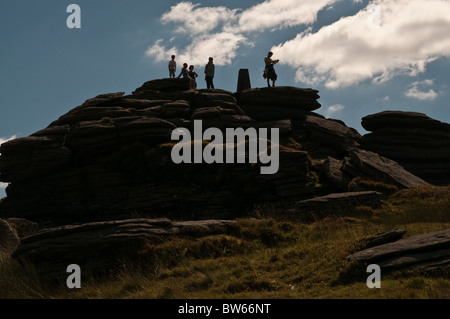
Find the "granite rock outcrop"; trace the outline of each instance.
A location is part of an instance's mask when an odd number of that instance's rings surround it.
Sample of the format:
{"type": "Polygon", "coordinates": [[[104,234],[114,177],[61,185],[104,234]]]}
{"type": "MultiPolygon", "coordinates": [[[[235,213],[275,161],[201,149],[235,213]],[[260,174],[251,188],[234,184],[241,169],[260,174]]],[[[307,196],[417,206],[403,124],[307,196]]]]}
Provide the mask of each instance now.
{"type": "Polygon", "coordinates": [[[360,134],[341,121],[329,119],[312,111],[320,108],[318,90],[289,87],[247,89],[234,93],[218,89],[208,90],[190,90],[186,79],[160,79],[146,82],[129,95],[122,92],[103,94],[87,100],[36,133],[4,143],[0,149],[0,180],[9,184],[6,197],[0,204],[0,218],[14,217],[23,218],[48,226],[55,226],[125,219],[137,216],[149,218],[170,218],[175,220],[228,219],[247,215],[256,204],[274,203],[286,210],[293,209],[299,201],[338,192],[346,192],[352,179],[361,176],[394,184],[401,188],[427,184],[394,162],[362,149],[360,134]],[[201,121],[203,132],[209,128],[217,128],[224,132],[229,128],[278,128],[280,135],[279,169],[275,175],[260,175],[260,163],[212,164],[175,164],[171,159],[171,149],[178,141],[170,138],[175,128],[185,128],[192,132],[196,121],[201,121]]]}
{"type": "MultiPolygon", "coordinates": [[[[403,158],[388,152],[377,141],[388,131],[381,117],[367,117],[362,124],[376,132],[364,137],[341,121],[329,119],[314,112],[320,107],[318,90],[288,87],[245,89],[235,93],[222,90],[190,90],[186,79],[161,79],[146,82],[129,95],[122,92],[103,94],[87,100],[36,133],[4,143],[0,148],[0,181],[9,184],[6,197],[0,201],[0,217],[21,226],[21,236],[5,221],[4,228],[9,237],[21,241],[13,256],[20,261],[34,264],[40,272],[60,275],[68,261],[73,264],[75,256],[81,256],[78,262],[91,271],[105,269],[122,258],[136,258],[141,248],[158,244],[154,241],[179,235],[198,235],[231,225],[236,217],[250,216],[255,207],[272,204],[288,215],[294,213],[300,220],[312,220],[353,210],[357,205],[380,206],[384,195],[369,187],[362,192],[348,192],[354,178],[378,181],[399,189],[428,184],[414,173],[416,166],[403,159],[404,167],[395,162],[396,157],[401,163],[403,158]],[[174,163],[170,154],[178,141],[171,136],[176,129],[186,129],[192,133],[198,120],[202,122],[202,132],[212,127],[224,132],[231,128],[278,129],[278,169],[275,174],[261,174],[261,163],[174,163]]],[[[422,130],[431,130],[436,137],[447,136],[447,126],[422,117],[408,116],[407,121],[417,121],[423,124],[422,130]]],[[[445,151],[437,158],[445,172],[445,151]]],[[[406,140],[415,135],[405,127],[406,140]]],[[[245,159],[249,159],[249,148],[245,149],[245,159]]],[[[267,136],[265,140],[270,145],[272,136],[267,136]]],[[[204,146],[212,141],[198,141],[204,146]]],[[[430,167],[425,177],[431,176],[430,167]]],[[[444,145],[435,141],[431,145],[444,145]]]]}

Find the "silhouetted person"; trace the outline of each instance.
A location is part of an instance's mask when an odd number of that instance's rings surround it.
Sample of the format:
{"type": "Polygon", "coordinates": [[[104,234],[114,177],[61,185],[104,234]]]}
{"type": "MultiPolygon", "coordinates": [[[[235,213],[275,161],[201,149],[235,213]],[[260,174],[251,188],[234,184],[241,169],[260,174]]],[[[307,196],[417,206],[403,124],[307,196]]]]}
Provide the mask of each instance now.
{"type": "Polygon", "coordinates": [[[175,55],[173,55],[172,54],[171,59],[168,64],[169,72],[169,76],[171,79],[175,79],[176,75],[176,66],[175,55]]]}
{"type": "Polygon", "coordinates": [[[215,66],[213,63],[213,58],[211,57],[210,56],[208,64],[205,67],[204,74],[205,72],[205,78],[207,86],[207,89],[214,89],[213,79],[215,74],[215,66]]]}
{"type": "Polygon", "coordinates": [[[183,76],[183,78],[189,78],[188,69],[188,65],[189,64],[185,63],[184,62],[183,67],[178,77],[176,78],[181,78],[179,77],[183,76]]]}
{"type": "Polygon", "coordinates": [[[198,75],[194,70],[194,66],[192,64],[190,67],[189,65],[189,70],[188,75],[191,79],[191,89],[193,89],[197,88],[196,77],[197,79],[198,75]]]}
{"type": "Polygon", "coordinates": [[[270,80],[272,80],[272,87],[275,87],[275,83],[277,79],[277,75],[273,66],[279,62],[279,60],[272,60],[273,53],[269,52],[267,56],[264,58],[265,64],[265,68],[263,76],[267,81],[268,87],[270,87],[270,80]]]}

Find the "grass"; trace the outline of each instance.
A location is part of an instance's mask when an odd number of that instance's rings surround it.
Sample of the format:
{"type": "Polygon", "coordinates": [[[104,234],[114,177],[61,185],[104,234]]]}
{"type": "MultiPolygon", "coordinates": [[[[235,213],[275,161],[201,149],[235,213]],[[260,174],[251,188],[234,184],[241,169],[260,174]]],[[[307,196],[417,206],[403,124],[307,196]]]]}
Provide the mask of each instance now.
{"type": "Polygon", "coordinates": [[[39,279],[30,268],[22,268],[4,252],[0,257],[0,298],[90,298],[95,299],[118,298],[133,299],[148,298],[152,299],[163,298],[189,299],[196,298],[221,299],[246,298],[271,299],[331,298],[336,299],[374,298],[381,299],[450,298],[450,277],[448,272],[429,274],[415,272],[382,274],[381,289],[369,289],[366,285],[367,274],[365,269],[348,262],[346,257],[364,246],[366,240],[377,233],[397,228],[407,229],[407,236],[435,231],[450,227],[450,187],[421,187],[395,193],[378,209],[372,209],[371,214],[367,214],[368,208],[363,208],[361,216],[327,218],[308,224],[270,218],[260,219],[241,219],[229,233],[196,238],[175,238],[158,246],[149,246],[140,253],[151,258],[152,262],[139,265],[128,264],[106,278],[89,277],[83,280],[81,289],[71,290],[62,285],[49,285],[39,279]]]}

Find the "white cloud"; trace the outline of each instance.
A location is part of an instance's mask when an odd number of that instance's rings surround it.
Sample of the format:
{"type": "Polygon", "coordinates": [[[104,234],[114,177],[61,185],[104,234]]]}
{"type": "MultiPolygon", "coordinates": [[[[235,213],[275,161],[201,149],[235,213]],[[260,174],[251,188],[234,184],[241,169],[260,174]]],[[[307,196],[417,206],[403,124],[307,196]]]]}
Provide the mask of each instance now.
{"type": "Polygon", "coordinates": [[[158,39],[152,46],[147,49],[146,54],[148,56],[154,57],[158,62],[168,59],[168,57],[172,55],[173,54],[177,55],[176,48],[169,49],[169,50],[162,44],[164,40],[162,39],[158,39]]]}
{"type": "MultiPolygon", "coordinates": [[[[426,71],[427,64],[441,57],[450,57],[450,38],[447,33],[450,28],[450,0],[372,0],[366,8],[351,16],[343,17],[339,20],[315,32],[309,28],[292,39],[271,48],[282,64],[290,66],[297,70],[296,81],[311,85],[323,84],[332,89],[355,85],[364,81],[371,81],[375,84],[383,83],[400,74],[415,76],[426,71]]],[[[308,26],[315,22],[320,11],[331,7],[341,0],[266,0],[245,10],[236,9],[232,10],[223,6],[213,7],[206,7],[190,2],[181,2],[174,6],[161,17],[161,22],[175,32],[183,32],[183,41],[188,41],[189,45],[172,38],[165,44],[162,38],[148,48],[145,54],[159,62],[169,60],[170,55],[175,54],[178,61],[201,66],[206,63],[209,56],[214,56],[216,65],[229,65],[241,49],[253,45],[250,38],[258,34],[263,38],[265,31],[303,25],[308,26]]],[[[361,0],[353,0],[354,4],[361,0]]]]}
{"type": "Polygon", "coordinates": [[[325,83],[328,88],[336,88],[350,86],[366,80],[371,80],[375,83],[383,83],[398,74],[416,75],[425,71],[427,64],[441,56],[450,57],[450,38],[447,33],[450,28],[450,1],[444,0],[373,0],[370,6],[378,5],[381,20],[380,27],[372,28],[368,22],[373,21],[374,10],[363,10],[352,16],[342,18],[338,21],[322,28],[314,33],[310,30],[298,35],[293,39],[271,49],[282,64],[290,65],[297,68],[296,80],[309,84],[325,83]]]}
{"type": "Polygon", "coordinates": [[[159,40],[146,51],[146,55],[155,58],[157,62],[166,61],[173,54],[177,56],[177,61],[195,65],[206,65],[210,56],[213,56],[216,65],[223,65],[230,64],[233,58],[235,58],[237,50],[242,44],[251,45],[243,35],[223,32],[214,34],[199,36],[193,39],[193,41],[190,46],[193,49],[180,53],[178,48],[174,47],[168,50],[163,44],[163,39],[159,40]]]}
{"type": "Polygon", "coordinates": [[[210,32],[222,23],[228,23],[234,20],[237,10],[231,10],[225,7],[199,7],[199,4],[194,4],[191,2],[181,2],[174,6],[172,6],[170,11],[164,14],[161,18],[162,23],[167,24],[171,22],[179,24],[175,31],[195,35],[197,34],[210,32]]]}
{"type": "Polygon", "coordinates": [[[164,25],[175,24],[174,31],[186,34],[184,40],[189,40],[189,45],[180,48],[176,44],[176,39],[172,37],[170,41],[172,47],[168,48],[164,43],[164,39],[160,39],[147,49],[146,55],[153,58],[158,62],[169,60],[169,57],[173,54],[177,56],[177,60],[181,64],[185,62],[191,65],[206,65],[210,56],[214,57],[216,65],[223,65],[230,64],[240,46],[244,43],[251,46],[251,42],[243,35],[239,33],[231,31],[224,31],[226,26],[236,20],[237,9],[233,10],[223,7],[202,7],[198,4],[194,4],[191,2],[180,2],[162,16],[161,20],[164,25]]]}
{"type": "Polygon", "coordinates": [[[341,111],[345,108],[345,106],[340,104],[336,104],[328,107],[325,112],[325,116],[329,118],[330,117],[334,114],[341,111]]]}
{"type": "Polygon", "coordinates": [[[16,135],[14,135],[8,138],[4,138],[0,137],[0,145],[4,143],[17,138],[16,135]]]}
{"type": "Polygon", "coordinates": [[[439,95],[432,89],[427,90],[429,91],[425,91],[424,86],[431,86],[433,85],[433,81],[428,79],[427,80],[414,82],[411,85],[409,89],[405,94],[408,97],[415,98],[421,100],[433,100],[439,95]]]}
{"type": "MultiPolygon", "coordinates": [[[[165,61],[173,54],[177,55],[177,60],[190,64],[199,65],[206,64],[210,56],[214,57],[216,66],[230,64],[236,55],[239,48],[243,46],[252,46],[253,44],[248,37],[251,32],[263,32],[269,29],[278,29],[305,24],[310,24],[316,21],[318,12],[328,6],[340,0],[267,0],[246,10],[230,9],[222,6],[216,7],[202,7],[191,2],[181,2],[171,7],[169,11],[162,15],[161,20],[163,24],[173,28],[174,32],[186,34],[185,40],[189,40],[189,46],[172,45],[171,49],[164,45],[164,39],[160,39],[147,49],[146,55],[153,58],[158,62],[165,61]]],[[[175,43],[172,37],[168,43],[175,43]]]]}
{"type": "Polygon", "coordinates": [[[0,189],[4,189],[9,185],[7,183],[0,182],[0,189]]]}
{"type": "Polygon", "coordinates": [[[300,25],[313,23],[316,21],[318,12],[339,0],[267,0],[244,11],[239,17],[239,29],[244,32],[253,31],[263,31],[267,29],[278,29],[300,25]]]}

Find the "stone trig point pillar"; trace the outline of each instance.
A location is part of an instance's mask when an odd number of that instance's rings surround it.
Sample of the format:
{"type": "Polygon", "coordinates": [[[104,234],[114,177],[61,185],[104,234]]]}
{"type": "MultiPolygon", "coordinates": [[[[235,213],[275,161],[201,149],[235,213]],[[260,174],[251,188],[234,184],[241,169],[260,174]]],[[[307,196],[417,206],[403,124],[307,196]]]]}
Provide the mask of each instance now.
{"type": "Polygon", "coordinates": [[[240,69],[239,71],[237,87],[237,92],[249,89],[251,88],[250,80],[249,71],[248,69],[240,69]]]}

